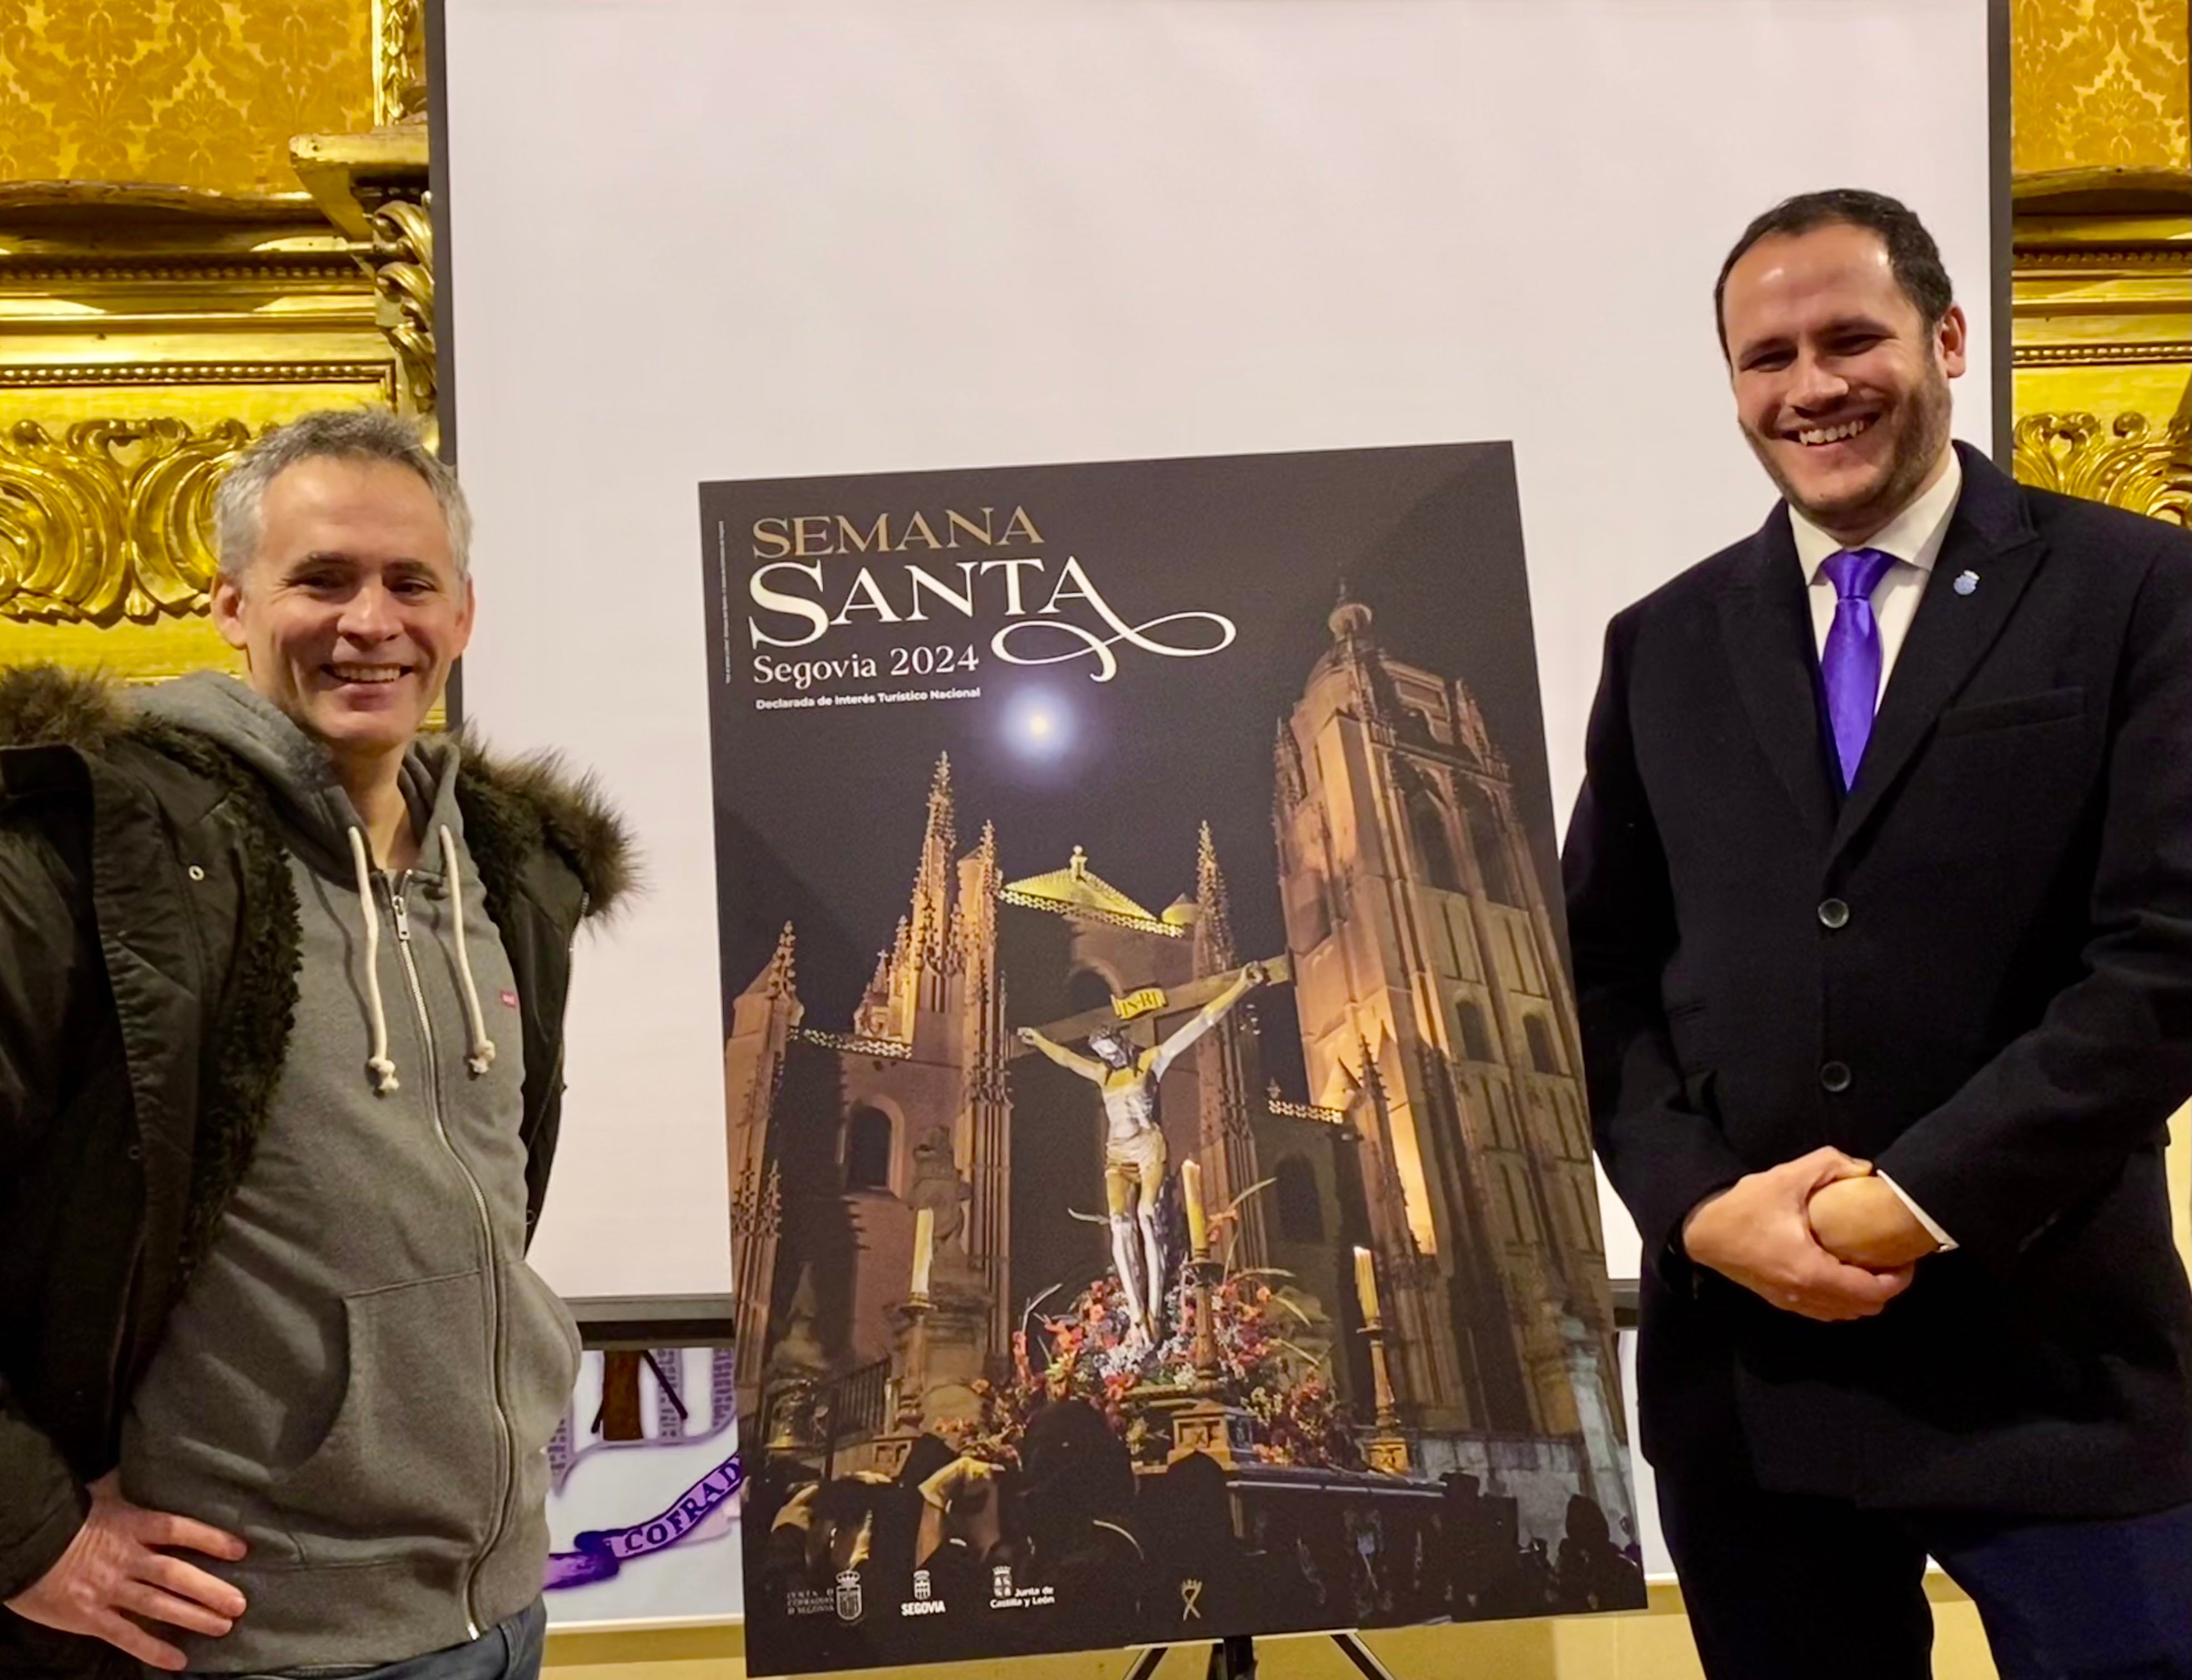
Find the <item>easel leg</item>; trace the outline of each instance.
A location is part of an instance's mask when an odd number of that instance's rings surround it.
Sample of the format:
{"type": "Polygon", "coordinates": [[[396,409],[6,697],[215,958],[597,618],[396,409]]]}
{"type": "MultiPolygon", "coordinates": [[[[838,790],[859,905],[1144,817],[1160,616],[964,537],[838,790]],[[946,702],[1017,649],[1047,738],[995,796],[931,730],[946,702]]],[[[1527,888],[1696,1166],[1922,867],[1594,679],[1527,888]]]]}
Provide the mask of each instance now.
{"type": "MultiPolygon", "coordinates": [[[[1211,1645],[1206,1680],[1254,1680],[1257,1663],[1252,1636],[1235,1636],[1211,1645]]],[[[1353,1667],[1367,1680],[1397,1680],[1356,1634],[1351,1632],[1333,1633],[1328,1636],[1353,1667]]],[[[1170,1648],[1158,1647],[1139,1652],[1124,1680],[1151,1680],[1170,1648]]]]}
{"type": "Polygon", "coordinates": [[[1333,1633],[1331,1637],[1342,1654],[1367,1680],[1396,1680],[1396,1678],[1355,1632],[1333,1633]]]}

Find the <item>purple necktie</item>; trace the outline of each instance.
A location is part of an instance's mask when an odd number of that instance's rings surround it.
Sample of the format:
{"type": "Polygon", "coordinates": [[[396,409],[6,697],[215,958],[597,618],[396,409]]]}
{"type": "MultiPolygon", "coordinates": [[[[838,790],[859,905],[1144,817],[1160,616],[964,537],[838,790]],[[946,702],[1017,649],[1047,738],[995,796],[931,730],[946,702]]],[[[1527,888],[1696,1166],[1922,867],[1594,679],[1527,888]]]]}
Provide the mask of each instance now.
{"type": "Polygon", "coordinates": [[[1846,791],[1853,783],[1873,725],[1881,683],[1883,659],[1879,631],[1870,603],[1871,592],[1893,562],[1893,556],[1875,549],[1856,549],[1836,553],[1824,561],[1823,572],[1836,589],[1838,606],[1820,658],[1827,709],[1846,791]]]}

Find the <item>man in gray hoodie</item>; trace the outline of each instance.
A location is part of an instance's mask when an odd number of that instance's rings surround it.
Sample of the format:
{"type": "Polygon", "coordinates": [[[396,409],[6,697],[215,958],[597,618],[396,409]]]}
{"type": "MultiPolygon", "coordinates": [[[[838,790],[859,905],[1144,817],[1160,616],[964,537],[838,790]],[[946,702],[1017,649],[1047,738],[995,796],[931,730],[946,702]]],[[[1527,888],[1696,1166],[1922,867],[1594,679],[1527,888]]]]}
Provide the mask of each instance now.
{"type": "Polygon", "coordinates": [[[499,766],[466,742],[420,733],[474,622],[465,504],[451,474],[390,415],[312,414],[255,442],[221,487],[214,622],[248,660],[248,683],[203,673],[127,699],[49,672],[0,679],[0,1672],[135,1673],[137,1664],[226,1675],[365,1675],[397,1664],[404,1680],[532,1676],[540,1662],[547,1440],[571,1391],[579,1346],[569,1314],[524,1261],[560,1116],[562,1017],[571,938],[625,883],[625,838],[614,819],[544,763],[499,766]]]}

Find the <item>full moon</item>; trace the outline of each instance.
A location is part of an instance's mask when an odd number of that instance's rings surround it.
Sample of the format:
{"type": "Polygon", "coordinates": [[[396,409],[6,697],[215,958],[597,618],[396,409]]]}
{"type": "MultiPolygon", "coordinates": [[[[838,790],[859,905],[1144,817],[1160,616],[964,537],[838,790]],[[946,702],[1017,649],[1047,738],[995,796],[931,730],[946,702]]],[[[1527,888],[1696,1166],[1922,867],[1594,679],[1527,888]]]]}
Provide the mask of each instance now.
{"type": "Polygon", "coordinates": [[[1071,748],[1075,733],[1073,710],[1053,692],[1041,689],[1025,691],[1013,697],[1007,706],[1004,733],[1007,744],[1018,756],[1030,762],[1055,760],[1071,748]]]}

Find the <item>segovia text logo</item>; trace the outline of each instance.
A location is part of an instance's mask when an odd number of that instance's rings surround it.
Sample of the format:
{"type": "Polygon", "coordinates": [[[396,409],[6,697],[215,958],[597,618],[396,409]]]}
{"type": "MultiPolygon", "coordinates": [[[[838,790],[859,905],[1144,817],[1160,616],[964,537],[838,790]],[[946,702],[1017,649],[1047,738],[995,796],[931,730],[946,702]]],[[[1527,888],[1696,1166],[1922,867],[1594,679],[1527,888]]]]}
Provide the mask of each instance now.
{"type": "Polygon", "coordinates": [[[807,648],[843,626],[922,624],[953,614],[969,620],[996,615],[1007,620],[990,636],[990,652],[1008,663],[1027,667],[1092,659],[1091,681],[1105,682],[1117,675],[1119,645],[1167,658],[1202,658],[1224,650],[1237,636],[1234,621],[1212,611],[1180,611],[1130,624],[1105,598],[1077,557],[1068,555],[1052,570],[1042,535],[1025,507],[1015,506],[1001,522],[995,507],[879,514],[864,521],[842,513],[764,517],[751,527],[751,554],[758,564],[749,578],[749,630],[753,647],[807,648]]]}

